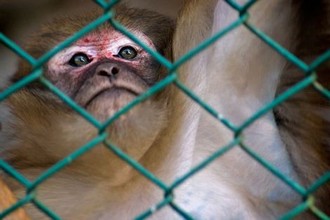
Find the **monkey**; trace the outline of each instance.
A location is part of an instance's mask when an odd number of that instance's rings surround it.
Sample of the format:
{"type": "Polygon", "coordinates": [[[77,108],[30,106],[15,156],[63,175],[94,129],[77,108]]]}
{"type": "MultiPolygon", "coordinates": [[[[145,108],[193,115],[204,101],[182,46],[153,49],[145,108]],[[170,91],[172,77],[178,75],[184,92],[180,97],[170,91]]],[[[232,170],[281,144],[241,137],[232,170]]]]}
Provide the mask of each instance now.
{"type": "MultiPolygon", "coordinates": [[[[195,144],[194,162],[209,157],[210,153],[225,147],[236,137],[240,137],[245,146],[260,156],[288,178],[306,189],[322,176],[330,171],[330,159],[329,118],[330,108],[329,101],[310,85],[272,109],[239,132],[230,129],[228,125],[220,123],[203,111],[196,111],[194,117],[199,122],[190,126],[196,133],[190,137],[195,144]]],[[[227,119],[236,127],[241,126],[256,113],[308,76],[292,62],[287,60],[259,38],[247,27],[242,24],[232,30],[178,69],[181,80],[219,114],[216,119],[227,119]]],[[[299,205],[305,198],[271,173],[252,158],[244,147],[236,146],[215,161],[207,169],[200,172],[190,186],[199,195],[207,194],[207,203],[197,197],[181,207],[191,213],[197,213],[197,219],[278,219],[299,205]]],[[[329,38],[330,4],[323,0],[312,1],[271,0],[269,1],[256,1],[247,11],[249,15],[247,22],[262,31],[284,48],[294,54],[303,62],[310,64],[330,47],[329,38]]],[[[186,0],[177,22],[177,27],[173,42],[173,57],[177,60],[204,40],[227,28],[239,18],[239,14],[227,1],[207,0],[186,0]]],[[[329,181],[313,192],[314,206],[325,214],[330,215],[330,185],[329,181]]],[[[323,63],[316,70],[317,82],[328,90],[330,85],[329,70],[329,61],[323,63]]],[[[316,219],[311,210],[307,209],[296,218],[316,219]]],[[[248,2],[237,0],[236,4],[242,6],[248,2]]],[[[190,108],[194,108],[194,103],[189,103],[190,108]]]]}
{"type": "MultiPolygon", "coordinates": [[[[119,110],[167,76],[165,68],[140,46],[118,31],[107,22],[53,56],[43,68],[43,76],[101,123],[105,122],[119,110]]],[[[2,103],[0,107],[2,128],[0,136],[1,148],[0,153],[1,157],[30,180],[34,180],[50,167],[98,136],[98,129],[84,119],[43,86],[40,82],[34,82],[15,93],[2,103]]],[[[99,142],[88,154],[83,155],[68,167],[40,185],[37,198],[65,219],[130,219],[149,208],[163,197],[160,190],[143,177],[138,177],[137,172],[99,142]]],[[[165,156],[169,153],[163,139],[168,138],[169,126],[175,126],[168,118],[174,108],[170,97],[173,89],[168,87],[138,105],[115,121],[106,130],[107,140],[151,171],[162,169],[154,158],[160,153],[165,156]]],[[[115,19],[124,26],[148,47],[171,60],[171,42],[174,29],[174,19],[143,9],[135,9],[119,4],[115,9],[115,19]]],[[[25,47],[26,51],[34,57],[39,57],[94,20],[103,13],[100,9],[88,9],[88,11],[57,18],[43,26],[39,32],[35,34],[25,47]]],[[[16,83],[31,72],[31,67],[25,62],[21,62],[12,80],[16,83]]],[[[1,176],[20,199],[24,190],[14,180],[2,175],[1,176]]],[[[26,208],[28,215],[33,219],[47,219],[46,215],[35,208],[31,203],[26,208]]]]}
{"type": "MultiPolygon", "coordinates": [[[[311,87],[287,100],[257,120],[236,137],[233,131],[222,125],[178,89],[171,85],[155,96],[137,106],[108,127],[109,139],[163,182],[169,185],[204,161],[215,152],[226,147],[234,138],[242,138],[243,142],[282,173],[303,186],[307,187],[329,169],[328,146],[326,140],[328,104],[311,87]],[[309,139],[306,132],[313,127],[313,138],[309,139]],[[306,119],[307,112],[314,113],[306,119]],[[309,107],[303,109],[299,105],[309,107]]],[[[100,144],[48,179],[38,187],[37,198],[65,219],[130,219],[151,208],[153,214],[150,219],[181,219],[185,217],[168,206],[157,209],[154,205],[169,195],[173,197],[171,201],[195,219],[277,219],[297,206],[304,198],[249,156],[242,147],[236,145],[170,192],[165,192],[137,172],[100,144]]],[[[257,111],[305,76],[302,73],[241,25],[178,69],[178,79],[217,111],[219,119],[226,118],[236,125],[240,125],[257,111]]],[[[32,85],[14,94],[1,105],[0,112],[6,112],[6,117],[0,115],[4,130],[0,134],[0,143],[7,143],[0,155],[27,177],[34,179],[44,170],[97,136],[97,130],[37,83],[32,85]]],[[[320,26],[327,27],[328,3],[320,0],[314,2],[289,0],[257,1],[249,10],[250,16],[249,21],[303,59],[314,59],[326,49],[327,31],[321,32],[320,26]],[[302,28],[309,30],[305,35],[302,28]]],[[[136,90],[121,94],[117,93],[85,103],[94,92],[90,86],[100,85],[98,76],[116,74],[117,70],[110,67],[111,72],[91,70],[82,71],[86,78],[82,77],[78,69],[71,67],[82,63],[85,69],[94,61],[83,53],[74,54],[75,46],[83,46],[96,36],[100,36],[101,46],[107,32],[100,28],[58,54],[45,66],[45,76],[65,93],[99,120],[104,121],[132,99],[131,93],[137,94],[136,90]],[[64,59],[73,70],[69,71],[61,64],[64,59]],[[78,76],[74,82],[69,74],[57,76],[68,72],[78,76]],[[74,92],[76,87],[82,88],[80,92],[74,92]]],[[[225,1],[207,0],[186,0],[177,21],[172,46],[174,62],[198,44],[233,22],[239,15],[225,1]]],[[[62,20],[47,26],[30,44],[28,52],[35,56],[39,56],[92,20],[83,12],[82,15],[62,20]],[[64,35],[60,30],[71,30],[64,35]]],[[[164,33],[158,28],[167,28],[158,20],[150,19],[150,12],[142,11],[133,16],[120,6],[117,10],[117,19],[141,38],[141,32],[130,22],[135,22],[157,33],[156,38],[149,34],[142,38],[149,46],[158,45],[155,41],[162,39],[166,48],[171,40],[172,32],[168,30],[164,40],[164,33]]],[[[324,185],[315,193],[316,207],[328,214],[328,185],[324,185]]],[[[142,90],[162,79],[166,73],[156,71],[158,77],[148,75],[147,86],[142,86],[142,90]]],[[[150,56],[146,55],[146,59],[138,65],[155,74],[150,56]]],[[[319,81],[327,87],[326,64],[318,71],[319,81]]],[[[29,72],[28,67],[23,62],[16,74],[16,81],[29,72]]],[[[29,205],[26,210],[33,217],[39,219],[45,217],[29,205]]],[[[12,180],[6,179],[9,185],[18,195],[23,193],[12,180]]],[[[313,219],[313,215],[309,210],[297,216],[302,218],[313,219]]]]}

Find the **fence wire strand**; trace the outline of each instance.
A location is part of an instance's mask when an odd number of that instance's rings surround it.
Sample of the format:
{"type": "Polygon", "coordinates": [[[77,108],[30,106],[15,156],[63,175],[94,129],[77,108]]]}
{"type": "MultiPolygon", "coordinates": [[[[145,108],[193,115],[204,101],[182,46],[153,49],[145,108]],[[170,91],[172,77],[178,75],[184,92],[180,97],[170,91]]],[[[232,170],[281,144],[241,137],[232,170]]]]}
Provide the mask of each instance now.
{"type": "Polygon", "coordinates": [[[79,157],[87,153],[99,143],[104,143],[105,147],[111,151],[159,188],[164,191],[164,199],[138,215],[135,219],[145,219],[164,207],[168,207],[185,219],[194,219],[188,212],[175,203],[174,194],[175,189],[205,167],[224,154],[234,148],[240,148],[270,172],[301,195],[303,199],[301,203],[287,213],[282,216],[282,220],[291,219],[308,210],[312,212],[320,219],[330,219],[329,217],[315,206],[313,193],[323,185],[330,181],[330,170],[306,189],[289,177],[283,174],[244,144],[242,133],[247,127],[277,106],[286,100],[311,85],[326,98],[330,100],[330,92],[317,81],[316,69],[324,63],[330,60],[330,49],[321,55],[309,65],[284,48],[273,39],[249,23],[248,9],[255,4],[258,0],[250,0],[243,6],[232,0],[225,0],[238,14],[237,20],[200,44],[176,61],[172,63],[142,42],[115,19],[112,9],[120,0],[93,0],[96,4],[103,8],[104,14],[58,45],[37,59],[33,57],[2,33],[0,33],[0,43],[28,62],[32,68],[31,73],[5,90],[0,93],[0,101],[4,100],[14,93],[35,81],[39,81],[47,88],[97,129],[100,133],[97,137],[60,161],[44,172],[32,183],[16,170],[4,161],[0,159],[0,169],[13,178],[26,189],[26,195],[10,207],[0,213],[0,220],[25,204],[32,204],[51,219],[62,219],[57,214],[37,198],[36,191],[42,183],[67,166],[79,157]],[[173,83],[181,92],[203,108],[217,120],[233,132],[234,139],[225,146],[219,146],[217,151],[194,167],[190,171],[178,178],[171,184],[167,185],[132,158],[108,140],[105,130],[108,126],[135,106],[163,89],[173,83]],[[116,113],[102,124],[62,92],[43,76],[42,66],[57,53],[77,40],[92,31],[105,22],[109,22],[112,26],[139,45],[156,59],[160,63],[169,70],[169,75],[116,113]],[[272,102],[264,106],[241,125],[237,126],[223,116],[185,86],[178,78],[176,70],[185,63],[237,28],[243,26],[291,63],[298,67],[305,76],[302,80],[279,96],[272,102]]]}

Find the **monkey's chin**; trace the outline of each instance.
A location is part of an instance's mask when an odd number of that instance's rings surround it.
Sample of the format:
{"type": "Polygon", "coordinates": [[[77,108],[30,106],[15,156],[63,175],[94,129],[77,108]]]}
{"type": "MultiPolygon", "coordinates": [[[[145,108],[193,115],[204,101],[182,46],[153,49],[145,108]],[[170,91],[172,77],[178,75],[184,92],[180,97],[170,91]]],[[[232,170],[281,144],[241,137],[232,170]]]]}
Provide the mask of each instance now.
{"type": "MultiPolygon", "coordinates": [[[[167,123],[167,113],[165,103],[154,98],[145,101],[139,104],[117,119],[107,128],[109,135],[109,141],[121,149],[130,156],[137,160],[139,160],[156,140],[158,136],[167,123]]],[[[105,92],[94,98],[88,106],[87,110],[95,116],[98,120],[103,121],[108,119],[134,99],[137,96],[128,91],[118,91],[114,92],[105,92]]]]}
{"type": "MultiPolygon", "coordinates": [[[[96,95],[90,100],[86,106],[86,110],[92,114],[95,118],[102,122],[103,122],[111,117],[118,111],[132,101],[137,97],[137,96],[138,95],[131,91],[126,89],[117,88],[115,89],[110,89],[102,92],[96,95]]],[[[122,119],[126,118],[124,114],[121,118],[122,119]]]]}

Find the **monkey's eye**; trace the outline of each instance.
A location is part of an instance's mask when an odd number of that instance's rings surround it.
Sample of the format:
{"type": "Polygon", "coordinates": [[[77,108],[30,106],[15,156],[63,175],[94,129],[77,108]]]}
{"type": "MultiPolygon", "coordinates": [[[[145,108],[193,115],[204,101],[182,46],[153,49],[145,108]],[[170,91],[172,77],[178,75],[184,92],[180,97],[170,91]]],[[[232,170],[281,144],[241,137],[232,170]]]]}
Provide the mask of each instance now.
{"type": "Polygon", "coordinates": [[[129,59],[134,59],[137,55],[137,51],[135,50],[136,49],[130,46],[128,46],[121,48],[121,49],[118,54],[119,56],[120,57],[124,59],[131,60],[129,59]]]}
{"type": "Polygon", "coordinates": [[[70,65],[76,67],[80,67],[86,65],[91,62],[91,61],[86,54],[82,53],[78,53],[74,55],[73,55],[69,62],[70,65]]]}

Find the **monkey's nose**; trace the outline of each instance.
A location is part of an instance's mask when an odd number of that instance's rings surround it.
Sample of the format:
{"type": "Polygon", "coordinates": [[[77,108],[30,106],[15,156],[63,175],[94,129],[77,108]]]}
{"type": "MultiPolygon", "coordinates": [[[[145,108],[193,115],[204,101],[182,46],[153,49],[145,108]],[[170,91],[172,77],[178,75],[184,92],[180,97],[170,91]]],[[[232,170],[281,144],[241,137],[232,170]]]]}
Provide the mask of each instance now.
{"type": "Polygon", "coordinates": [[[105,64],[100,64],[96,69],[96,74],[101,76],[105,76],[108,77],[117,75],[119,73],[119,69],[116,64],[108,63],[103,63],[105,64]]]}

